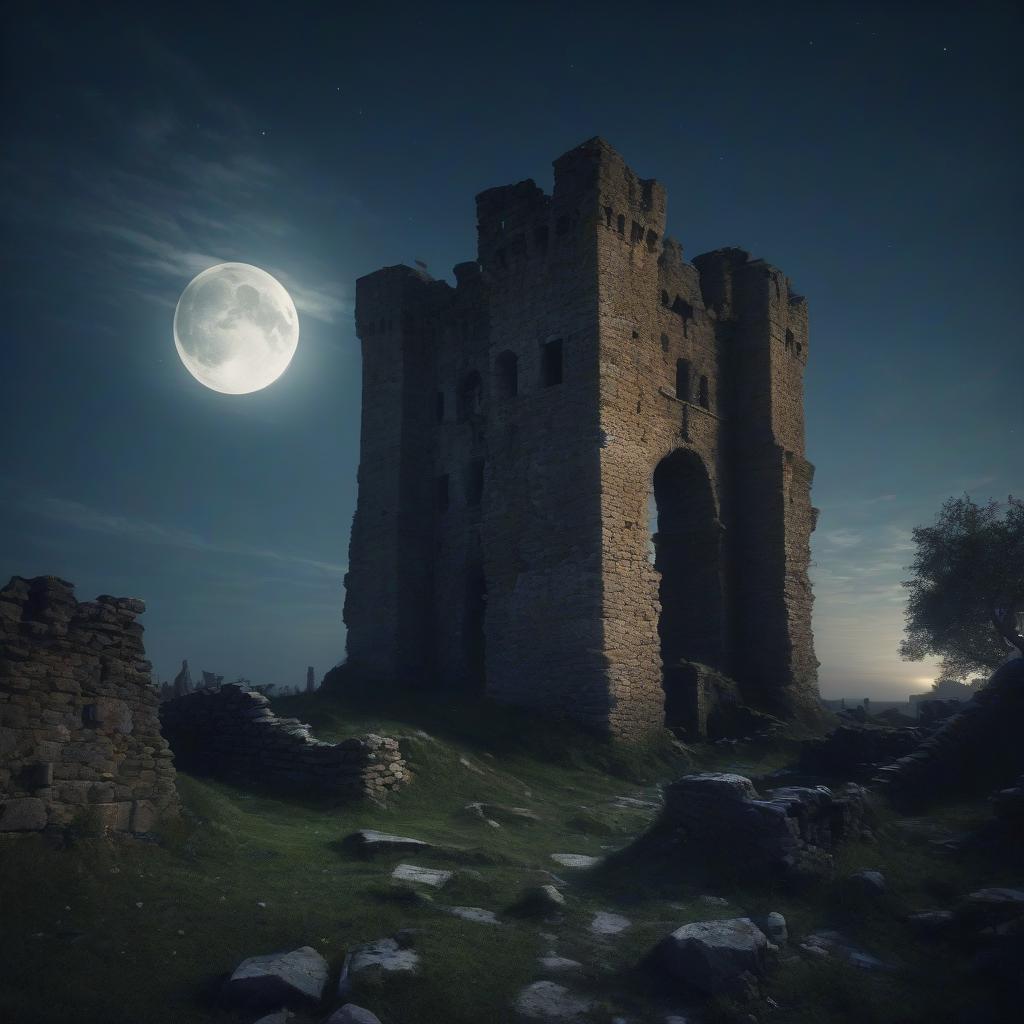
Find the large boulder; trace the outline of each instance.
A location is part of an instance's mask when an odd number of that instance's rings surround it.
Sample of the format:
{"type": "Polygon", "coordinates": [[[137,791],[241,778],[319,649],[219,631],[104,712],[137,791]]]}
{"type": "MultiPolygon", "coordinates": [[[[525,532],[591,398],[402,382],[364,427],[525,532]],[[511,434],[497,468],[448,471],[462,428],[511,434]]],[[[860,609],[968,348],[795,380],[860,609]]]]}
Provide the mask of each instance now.
{"type": "Polygon", "coordinates": [[[724,920],[699,922],[684,925],[664,938],[654,950],[654,960],[674,978],[688,987],[712,995],[733,991],[742,986],[745,976],[759,977],[764,973],[768,939],[748,917],[724,920]]]}
{"type": "Polygon", "coordinates": [[[556,1022],[563,1024],[581,1024],[594,1005],[592,1000],[574,993],[569,989],[555,982],[543,980],[530,984],[519,993],[516,1002],[516,1009],[521,1016],[530,1020],[556,1022]]]}
{"type": "Polygon", "coordinates": [[[266,1007],[313,1005],[320,1002],[328,979],[329,967],[327,962],[313,947],[305,946],[289,952],[282,952],[248,958],[238,965],[224,986],[223,995],[226,1001],[232,1004],[266,1007]]]}
{"type": "Polygon", "coordinates": [[[348,1003],[336,1010],[323,1024],[381,1024],[380,1019],[369,1010],[352,1003],[348,1003]]]}
{"type": "Polygon", "coordinates": [[[852,783],[836,793],[824,786],[808,787],[794,786],[771,789],[760,798],[749,778],[729,773],[697,773],[686,775],[666,788],[661,826],[681,831],[687,842],[717,860],[727,858],[741,861],[748,869],[757,872],[768,870],[799,874],[825,872],[832,867],[832,851],[844,838],[860,836],[866,811],[865,790],[852,783]]]}

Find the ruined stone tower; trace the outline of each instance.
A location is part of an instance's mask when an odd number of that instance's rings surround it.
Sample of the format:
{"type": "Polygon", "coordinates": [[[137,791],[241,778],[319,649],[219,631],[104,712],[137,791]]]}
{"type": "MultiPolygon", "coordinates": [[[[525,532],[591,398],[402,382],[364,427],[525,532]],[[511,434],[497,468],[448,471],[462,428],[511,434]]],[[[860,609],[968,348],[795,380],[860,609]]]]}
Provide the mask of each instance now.
{"type": "Polygon", "coordinates": [[[380,269],[357,282],[356,321],[364,358],[358,505],[352,529],[345,609],[349,665],[366,677],[478,689],[499,700],[563,712],[622,737],[638,737],[669,722],[700,731],[712,669],[735,680],[746,702],[786,716],[814,706],[817,692],[808,574],[812,467],[805,458],[802,383],[808,352],[806,303],[780,271],[738,249],[721,249],[685,262],[679,245],[664,236],[667,196],[657,181],[638,178],[606,142],[594,138],[555,160],[553,196],[529,181],[485,191],[477,197],[478,260],[455,266],[455,288],[404,265],[380,269]]]}

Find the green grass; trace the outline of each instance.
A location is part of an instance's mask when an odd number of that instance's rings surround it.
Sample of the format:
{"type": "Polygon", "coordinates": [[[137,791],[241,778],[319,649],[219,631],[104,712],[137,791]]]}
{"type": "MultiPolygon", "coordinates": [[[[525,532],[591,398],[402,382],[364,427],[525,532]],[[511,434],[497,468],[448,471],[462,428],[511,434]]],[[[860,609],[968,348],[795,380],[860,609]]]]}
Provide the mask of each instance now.
{"type": "MultiPolygon", "coordinates": [[[[415,928],[422,967],[416,976],[357,986],[355,998],[389,1024],[502,1024],[513,1019],[510,1006],[517,990],[536,977],[535,958],[550,949],[584,963],[582,978],[566,982],[599,999],[593,1020],[607,1023],[613,1010],[644,1024],[680,1007],[677,998],[637,965],[660,938],[686,921],[778,910],[786,916],[793,938],[824,927],[837,928],[871,952],[902,965],[893,976],[869,976],[841,965],[788,963],[775,969],[767,988],[780,1005],[770,1018],[780,1024],[832,1021],[880,1024],[945,1019],[948,1008],[978,995],[961,976],[956,949],[916,942],[902,922],[907,911],[948,905],[954,895],[978,886],[1020,883],[1010,868],[979,856],[955,859],[886,813],[879,826],[879,844],[851,844],[842,854],[841,874],[868,866],[885,871],[891,891],[875,904],[853,900],[838,882],[799,888],[754,884],[742,874],[702,873],[675,849],[641,843],[589,874],[561,868],[549,858],[554,851],[604,855],[628,846],[649,824],[652,812],[613,805],[620,794],[657,799],[655,784],[686,771],[690,763],[667,743],[630,751],[521,711],[404,695],[389,704],[319,695],[276,701],[277,710],[312,722],[318,736],[329,739],[369,731],[399,736],[416,779],[383,807],[254,793],[216,781],[178,775],[186,815],[158,844],[82,839],[60,850],[39,836],[0,843],[0,1019],[21,1024],[252,1021],[258,1013],[236,1014],[218,1004],[220,982],[245,957],[309,944],[320,950],[333,966],[332,986],[346,951],[404,927],[415,928]],[[551,870],[568,881],[565,918],[549,923],[507,916],[501,928],[464,921],[443,912],[445,906],[468,905],[503,912],[527,887],[547,881],[551,870]],[[369,860],[354,859],[340,840],[363,826],[409,835],[438,844],[435,851],[369,860]],[[455,870],[453,882],[427,900],[402,900],[388,879],[399,860],[455,870]],[[541,818],[537,823],[510,821],[498,830],[464,812],[465,804],[479,800],[528,808],[541,818]],[[619,911],[633,921],[633,928],[609,939],[591,935],[588,924],[595,910],[619,911]],[[706,906],[697,897],[709,893],[729,899],[729,907],[706,906]]],[[[772,745],[693,748],[700,767],[764,775],[795,757],[792,741],[772,745]]],[[[966,804],[931,817],[932,825],[960,830],[987,810],[966,804]]],[[[724,1001],[712,1005],[709,1021],[741,1020],[744,1012],[724,1001]]]]}

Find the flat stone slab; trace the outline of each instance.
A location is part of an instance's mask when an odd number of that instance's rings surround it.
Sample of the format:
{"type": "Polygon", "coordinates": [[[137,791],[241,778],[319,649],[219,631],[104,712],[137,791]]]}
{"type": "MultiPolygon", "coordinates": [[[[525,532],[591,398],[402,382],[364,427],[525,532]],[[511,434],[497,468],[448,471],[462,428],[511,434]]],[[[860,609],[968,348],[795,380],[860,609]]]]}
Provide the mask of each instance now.
{"type": "Polygon", "coordinates": [[[327,961],[312,947],[305,946],[295,950],[248,958],[239,964],[224,986],[223,992],[226,999],[232,1003],[271,1007],[318,1003],[327,984],[329,969],[327,961]]]}
{"type": "Polygon", "coordinates": [[[541,817],[528,808],[519,807],[483,802],[474,802],[467,805],[464,809],[467,813],[484,820],[492,819],[498,822],[513,823],[517,822],[534,823],[541,821],[541,817]]]}
{"type": "Polygon", "coordinates": [[[396,866],[392,873],[391,878],[398,881],[418,883],[437,888],[443,887],[453,876],[453,872],[447,870],[426,868],[410,864],[403,863],[396,866]]]}
{"type": "Polygon", "coordinates": [[[458,906],[447,908],[447,912],[462,919],[478,923],[496,925],[500,925],[501,921],[493,911],[474,907],[463,907],[458,906]]]}
{"type": "Polygon", "coordinates": [[[575,960],[557,955],[553,950],[543,956],[538,958],[538,964],[542,970],[551,973],[566,973],[582,969],[583,964],[575,960]]]}
{"type": "Polygon", "coordinates": [[[385,938],[359,948],[353,951],[348,967],[349,974],[356,974],[362,971],[373,968],[389,972],[406,972],[415,970],[419,961],[419,956],[413,949],[401,947],[395,939],[385,938]]]}
{"type": "Polygon", "coordinates": [[[583,854],[569,853],[555,853],[550,855],[552,860],[564,867],[579,869],[587,869],[592,868],[601,862],[601,858],[583,854]]]}
{"type": "Polygon", "coordinates": [[[892,966],[855,946],[839,932],[825,930],[808,935],[799,947],[805,952],[818,957],[833,956],[853,966],[866,971],[885,971],[892,970],[892,966]]]}
{"type": "Polygon", "coordinates": [[[591,932],[597,935],[613,935],[621,933],[632,926],[632,922],[623,916],[609,912],[598,912],[594,914],[590,927],[591,932]]]}
{"type": "Polygon", "coordinates": [[[593,1006],[593,1001],[574,993],[566,987],[551,981],[537,981],[521,990],[516,1001],[516,1009],[523,1016],[533,1020],[555,1022],[566,1024],[581,1024],[593,1006]]]}
{"type": "Polygon", "coordinates": [[[370,856],[378,853],[397,852],[411,850],[422,850],[429,849],[431,844],[418,839],[394,835],[370,829],[364,829],[347,836],[344,842],[360,854],[370,856]]]}
{"type": "Polygon", "coordinates": [[[681,927],[661,941],[655,951],[656,958],[671,975],[686,985],[712,995],[728,991],[746,971],[756,976],[763,974],[768,941],[763,932],[747,917],[716,921],[696,922],[681,927]]]}

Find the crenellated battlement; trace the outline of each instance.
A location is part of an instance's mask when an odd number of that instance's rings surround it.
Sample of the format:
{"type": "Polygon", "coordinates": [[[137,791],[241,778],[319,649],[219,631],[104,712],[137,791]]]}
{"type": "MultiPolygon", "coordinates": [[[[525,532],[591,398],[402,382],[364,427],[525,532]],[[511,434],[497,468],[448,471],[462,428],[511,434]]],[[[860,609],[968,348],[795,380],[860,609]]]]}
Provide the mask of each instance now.
{"type": "Polygon", "coordinates": [[[814,705],[816,666],[810,629],[809,536],[815,522],[809,496],[813,469],[804,457],[803,373],[808,351],[807,304],[780,270],[738,248],[721,248],[687,261],[680,242],[666,236],[667,196],[658,180],[638,176],[606,141],[594,137],[556,159],[551,196],[529,179],[477,195],[478,258],[454,266],[455,288],[409,266],[387,267],[357,281],[357,330],[363,346],[363,409],[358,506],[353,526],[345,611],[350,662],[364,675],[427,686],[477,688],[500,700],[542,707],[627,738],[662,728],[714,728],[713,694],[691,692],[701,679],[731,677],[744,700],[780,715],[798,714],[814,705]]]}

